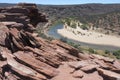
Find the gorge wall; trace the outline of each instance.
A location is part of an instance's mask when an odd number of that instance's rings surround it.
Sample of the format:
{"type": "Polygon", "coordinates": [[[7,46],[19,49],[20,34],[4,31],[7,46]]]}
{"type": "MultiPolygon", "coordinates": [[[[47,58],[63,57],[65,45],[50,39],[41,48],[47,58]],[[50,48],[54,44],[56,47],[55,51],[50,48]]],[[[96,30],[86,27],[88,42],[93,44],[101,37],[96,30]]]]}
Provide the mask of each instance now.
{"type": "Polygon", "coordinates": [[[113,34],[118,35],[120,34],[120,25],[119,27],[120,23],[119,24],[120,20],[120,4],[83,4],[79,5],[38,5],[40,11],[42,11],[48,14],[50,19],[54,21],[53,22],[56,20],[62,19],[71,18],[78,20],[84,24],[91,24],[94,26],[92,27],[101,28],[101,31],[99,29],[97,29],[101,32],[109,34],[113,34]]]}

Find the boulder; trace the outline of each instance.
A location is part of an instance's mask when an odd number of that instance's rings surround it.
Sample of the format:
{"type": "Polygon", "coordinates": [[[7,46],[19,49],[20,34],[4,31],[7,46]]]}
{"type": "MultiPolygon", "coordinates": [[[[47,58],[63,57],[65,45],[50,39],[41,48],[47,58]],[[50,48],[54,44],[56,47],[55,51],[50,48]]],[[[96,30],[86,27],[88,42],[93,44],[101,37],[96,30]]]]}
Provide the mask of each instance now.
{"type": "Polygon", "coordinates": [[[75,71],[72,75],[74,76],[72,77],[79,78],[83,78],[85,74],[83,71],[79,70],[75,71]]]}
{"type": "Polygon", "coordinates": [[[115,68],[120,70],[120,61],[116,60],[115,60],[113,64],[113,65],[115,68]]]}
{"type": "Polygon", "coordinates": [[[15,57],[11,54],[5,51],[3,51],[2,54],[7,57],[7,63],[11,68],[11,69],[17,73],[25,78],[29,77],[27,78],[30,79],[34,79],[32,80],[36,79],[34,80],[46,79],[46,77],[38,73],[30,68],[19,63],[12,57],[15,57]],[[18,67],[19,67],[19,68],[18,69],[18,67]]]}
{"type": "Polygon", "coordinates": [[[56,76],[51,79],[54,80],[80,80],[75,78],[74,78],[72,74],[72,73],[74,70],[74,69],[68,66],[67,62],[63,62],[63,64],[58,67],[60,68],[57,69],[60,73],[56,76]]]}
{"type": "Polygon", "coordinates": [[[78,56],[80,59],[85,60],[86,60],[90,59],[90,55],[86,53],[79,53],[78,56]]]}
{"type": "Polygon", "coordinates": [[[0,61],[0,67],[2,67],[8,64],[7,63],[6,61],[5,61],[0,61]]]}
{"type": "Polygon", "coordinates": [[[78,69],[82,68],[83,67],[91,65],[91,64],[96,65],[95,63],[89,60],[84,60],[80,61],[68,62],[68,65],[73,68],[78,69]]]}
{"type": "Polygon", "coordinates": [[[110,66],[106,64],[103,60],[94,59],[94,62],[100,66],[102,68],[106,69],[110,69],[110,66]]]}
{"type": "Polygon", "coordinates": [[[42,73],[50,77],[56,76],[58,73],[58,71],[54,68],[42,62],[37,60],[31,56],[30,57],[29,53],[25,53],[21,51],[19,51],[13,54],[17,57],[17,59],[25,64],[30,66],[32,68],[38,72],[42,73]]]}
{"type": "Polygon", "coordinates": [[[100,55],[92,54],[93,57],[97,59],[102,60],[106,62],[113,63],[114,61],[115,60],[108,57],[105,57],[100,55]]]}
{"type": "Polygon", "coordinates": [[[37,56],[41,56],[37,58],[39,59],[40,61],[42,56],[42,61],[44,58],[44,63],[46,63],[56,68],[60,67],[58,66],[62,64],[60,60],[59,62],[53,54],[51,57],[50,54],[45,52],[45,51],[40,50],[36,48],[34,49],[30,47],[25,47],[26,52],[27,51],[30,51],[37,55],[37,56]],[[45,55],[48,54],[49,54],[49,55],[45,55]]]}
{"type": "Polygon", "coordinates": [[[23,29],[24,25],[22,23],[12,22],[8,21],[10,22],[0,22],[0,24],[2,24],[8,27],[9,28],[15,28],[19,30],[23,29]]]}
{"type": "Polygon", "coordinates": [[[9,31],[7,27],[8,26],[3,25],[5,24],[0,23],[0,45],[5,46],[6,42],[6,37],[7,37],[6,33],[10,32],[9,31]]]}
{"type": "Polygon", "coordinates": [[[120,73],[120,68],[119,64],[120,66],[120,61],[116,60],[115,60],[113,64],[113,68],[111,70],[115,72],[120,73]]]}
{"type": "Polygon", "coordinates": [[[35,31],[35,29],[33,25],[29,24],[27,24],[27,28],[29,32],[31,31],[35,31]]]}
{"type": "Polygon", "coordinates": [[[6,18],[7,17],[3,14],[0,14],[0,19],[2,19],[2,20],[6,18]]]}
{"type": "Polygon", "coordinates": [[[84,75],[84,77],[80,80],[108,80],[110,79],[105,79],[99,75],[99,74],[96,70],[95,72],[88,74],[84,75]]]}
{"type": "Polygon", "coordinates": [[[69,46],[69,45],[62,42],[58,40],[53,40],[52,42],[57,45],[69,51],[69,55],[70,54],[74,56],[78,57],[78,52],[79,54],[78,50],[71,46],[69,46]]]}
{"type": "Polygon", "coordinates": [[[91,64],[87,66],[85,66],[79,69],[85,72],[93,72],[97,69],[95,68],[101,67],[99,65],[95,64],[91,64]]]}
{"type": "Polygon", "coordinates": [[[97,68],[98,71],[101,76],[105,77],[105,80],[119,80],[120,78],[120,74],[110,71],[99,68],[97,68]]]}

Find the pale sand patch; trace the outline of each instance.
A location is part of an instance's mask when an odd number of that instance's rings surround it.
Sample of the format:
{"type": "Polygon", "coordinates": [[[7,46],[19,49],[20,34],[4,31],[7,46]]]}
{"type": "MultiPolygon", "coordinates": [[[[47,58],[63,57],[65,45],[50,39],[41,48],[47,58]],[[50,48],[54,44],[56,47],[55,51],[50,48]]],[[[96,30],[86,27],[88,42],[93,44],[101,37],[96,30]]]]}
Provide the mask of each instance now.
{"type": "Polygon", "coordinates": [[[92,31],[88,31],[76,28],[78,29],[74,30],[75,33],[72,33],[74,32],[67,29],[63,28],[64,29],[59,29],[57,30],[58,34],[59,34],[70,39],[71,39],[82,42],[93,44],[104,45],[108,45],[113,46],[120,47],[120,37],[113,36],[111,35],[107,35],[100,33],[92,31]],[[77,34],[77,31],[81,32],[80,33],[80,34],[77,34]],[[82,34],[86,34],[84,35],[80,35],[82,34]]]}

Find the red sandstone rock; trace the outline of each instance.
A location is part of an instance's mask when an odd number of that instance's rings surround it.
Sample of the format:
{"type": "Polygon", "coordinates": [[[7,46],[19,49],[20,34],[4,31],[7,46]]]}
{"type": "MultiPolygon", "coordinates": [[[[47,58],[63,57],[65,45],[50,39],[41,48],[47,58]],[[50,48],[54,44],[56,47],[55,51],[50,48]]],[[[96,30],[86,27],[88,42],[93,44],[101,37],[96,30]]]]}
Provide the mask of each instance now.
{"type": "Polygon", "coordinates": [[[105,78],[106,76],[106,80],[117,80],[118,79],[119,80],[120,78],[120,74],[115,73],[111,71],[106,70],[98,68],[97,69],[100,75],[104,76],[105,78]]]}
{"type": "Polygon", "coordinates": [[[6,16],[4,14],[0,14],[0,19],[4,19],[6,16]]]}
{"type": "Polygon", "coordinates": [[[99,66],[106,69],[110,69],[110,68],[103,60],[94,59],[94,62],[99,65],[101,65],[99,66]]]}
{"type": "Polygon", "coordinates": [[[5,25],[0,23],[0,45],[1,45],[5,46],[6,42],[5,41],[7,36],[6,35],[6,34],[8,31],[7,25],[6,27],[5,25]]]}
{"type": "Polygon", "coordinates": [[[85,72],[90,72],[93,71],[91,72],[95,71],[96,68],[100,67],[100,66],[96,64],[97,65],[91,64],[90,65],[82,67],[83,68],[79,69],[85,72]]]}
{"type": "Polygon", "coordinates": [[[5,61],[0,61],[0,67],[2,67],[6,65],[8,63],[5,61]]]}
{"type": "Polygon", "coordinates": [[[95,65],[95,63],[91,61],[87,60],[83,60],[81,61],[69,62],[68,63],[69,66],[73,68],[78,69],[83,67],[88,66],[91,64],[95,65]]]}
{"type": "Polygon", "coordinates": [[[58,70],[60,73],[56,76],[51,79],[53,80],[80,80],[75,78],[74,78],[72,74],[72,73],[74,70],[74,69],[69,67],[66,62],[65,63],[64,62],[62,66],[61,64],[59,68],[58,69],[58,70]]]}
{"type": "Polygon", "coordinates": [[[114,67],[120,70],[120,61],[116,60],[115,60],[113,64],[114,67]]]}
{"type": "Polygon", "coordinates": [[[15,57],[13,55],[5,51],[4,51],[1,53],[7,57],[7,63],[11,68],[13,70],[19,74],[25,77],[29,77],[29,78],[37,80],[41,79],[45,79],[45,76],[42,75],[33,70],[28,67],[25,66],[21,64],[14,60],[16,59],[12,58],[15,57]],[[19,67],[19,68],[18,69],[18,67],[19,67]]]}
{"type": "Polygon", "coordinates": [[[17,7],[10,7],[3,11],[0,12],[5,13],[9,13],[7,12],[12,13],[21,13],[27,15],[29,14],[28,10],[24,8],[19,7],[15,6],[17,7]]]}
{"type": "Polygon", "coordinates": [[[99,59],[99,60],[103,60],[107,62],[113,63],[114,61],[115,60],[107,57],[105,57],[100,55],[92,54],[93,57],[99,59]]]}
{"type": "Polygon", "coordinates": [[[72,76],[76,78],[80,78],[84,77],[85,73],[83,71],[79,70],[75,71],[72,75],[74,75],[72,76]]]}
{"type": "Polygon", "coordinates": [[[52,77],[57,75],[58,73],[58,71],[54,68],[38,60],[37,60],[31,56],[30,56],[28,52],[27,53],[20,51],[13,54],[17,57],[17,59],[27,65],[28,65],[35,70],[41,73],[43,73],[47,75],[48,76],[52,77]]]}
{"type": "Polygon", "coordinates": [[[88,54],[79,53],[78,55],[80,59],[84,60],[89,59],[90,59],[90,55],[88,54]]]}
{"type": "Polygon", "coordinates": [[[69,45],[62,42],[58,40],[53,40],[52,42],[57,45],[68,50],[70,54],[71,54],[78,57],[78,50],[76,49],[71,46],[69,46],[69,45]]]}
{"type": "Polygon", "coordinates": [[[51,57],[50,54],[38,49],[35,48],[35,49],[29,47],[25,47],[25,50],[30,51],[31,51],[35,54],[37,54],[35,55],[41,56],[41,57],[37,57],[39,58],[37,59],[41,60],[41,58],[42,56],[42,59],[43,60],[44,58],[44,62],[54,67],[58,67],[61,63],[60,61],[56,60],[56,58],[53,54],[51,57]],[[45,54],[49,54],[49,55],[47,55],[45,54]]]}
{"type": "MultiPolygon", "coordinates": [[[[94,72],[89,74],[84,75],[84,77],[80,80],[103,80],[105,79],[103,77],[99,75],[97,71],[94,72]]],[[[109,80],[110,79],[106,79],[104,80],[109,80]]]]}

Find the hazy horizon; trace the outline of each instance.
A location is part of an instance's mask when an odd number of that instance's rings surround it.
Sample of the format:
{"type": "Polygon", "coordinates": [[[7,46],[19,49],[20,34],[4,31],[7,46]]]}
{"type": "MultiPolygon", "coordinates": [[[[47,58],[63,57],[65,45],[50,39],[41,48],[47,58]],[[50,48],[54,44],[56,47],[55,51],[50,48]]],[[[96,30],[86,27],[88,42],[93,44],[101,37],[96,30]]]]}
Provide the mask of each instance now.
{"type": "Polygon", "coordinates": [[[31,0],[21,0],[23,1],[19,0],[11,0],[13,1],[7,0],[4,0],[0,1],[0,3],[20,3],[20,2],[24,3],[22,2],[27,3],[33,3],[47,5],[69,5],[82,4],[92,4],[90,3],[97,4],[97,3],[100,4],[120,4],[120,0],[74,0],[76,1],[70,0],[60,0],[62,1],[54,0],[33,0],[35,1],[31,0]]]}

